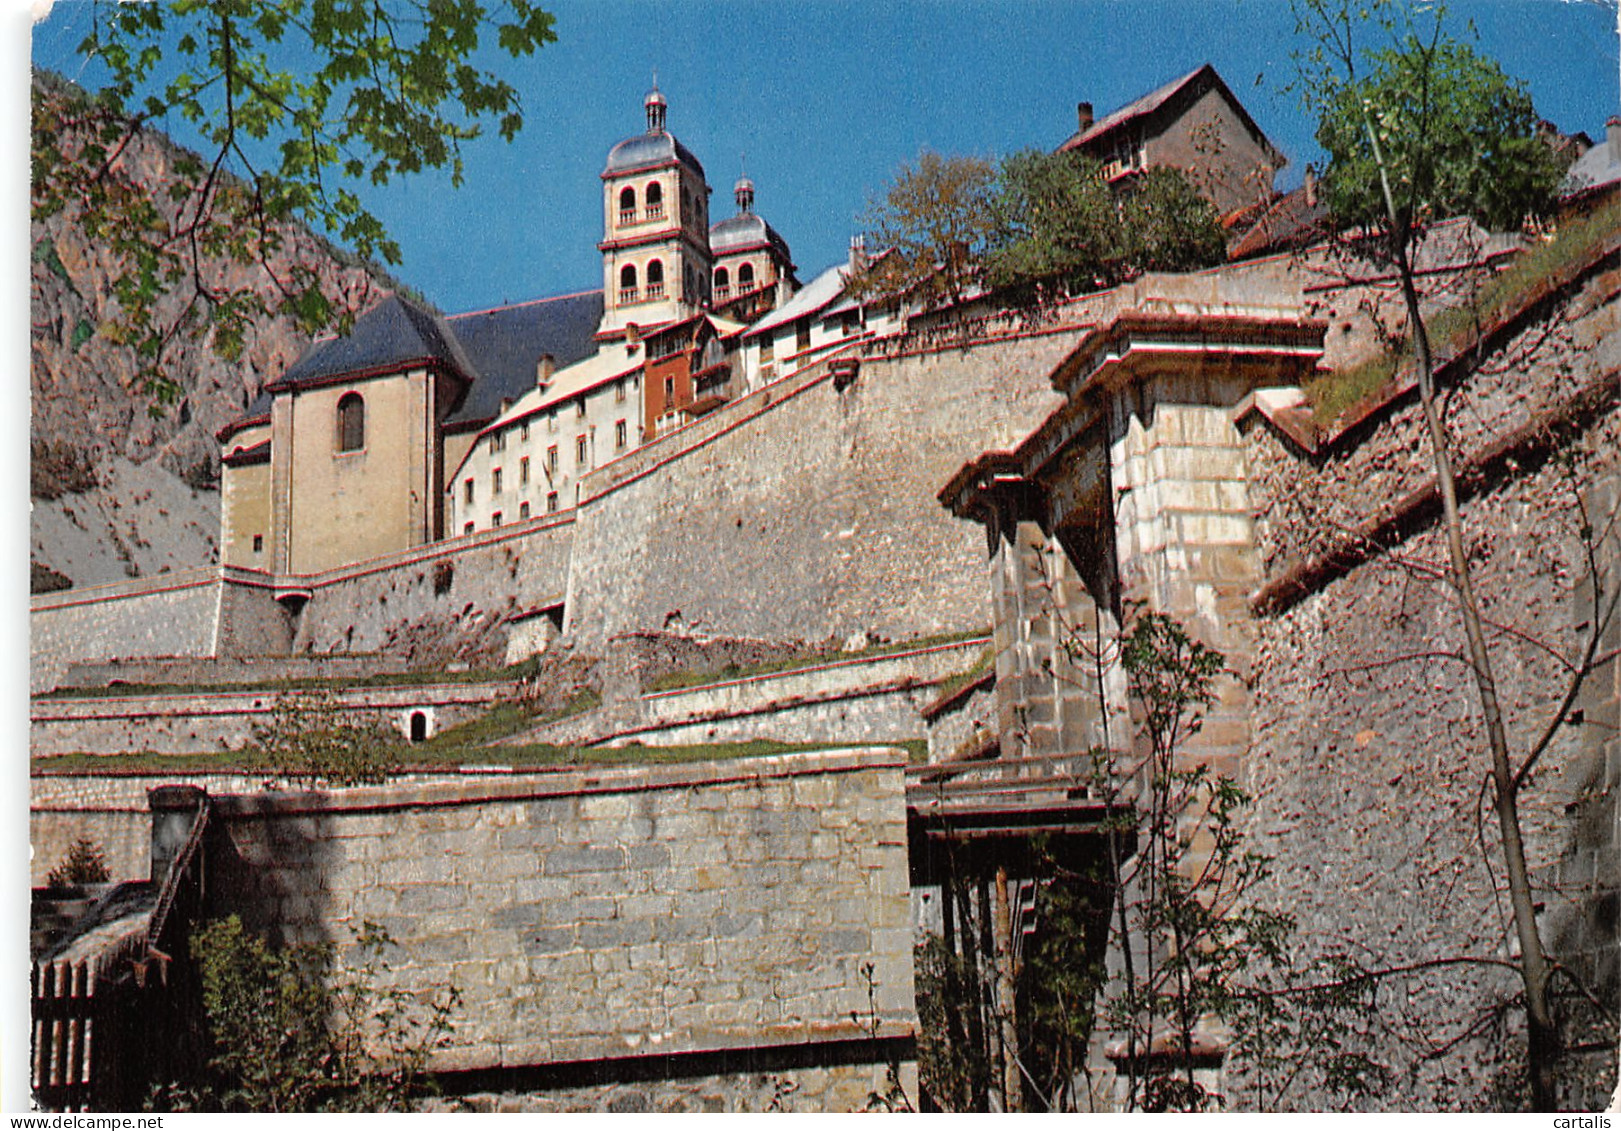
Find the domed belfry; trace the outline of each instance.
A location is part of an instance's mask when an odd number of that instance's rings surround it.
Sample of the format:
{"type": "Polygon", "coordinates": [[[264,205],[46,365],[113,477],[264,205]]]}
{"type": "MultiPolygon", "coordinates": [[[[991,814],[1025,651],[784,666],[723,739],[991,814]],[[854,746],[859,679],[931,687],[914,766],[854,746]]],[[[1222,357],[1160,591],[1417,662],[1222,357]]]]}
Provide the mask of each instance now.
{"type": "Polygon", "coordinates": [[[645,98],[647,132],[620,142],[610,150],[603,173],[604,238],[601,244],[604,274],[604,312],[596,337],[604,341],[622,338],[629,323],[641,328],[667,323],[693,315],[709,303],[712,266],[709,244],[708,187],[701,162],[666,129],[667,99],[656,87],[645,98]]]}
{"type": "Polygon", "coordinates": [[[745,175],[734,186],[737,213],[713,226],[708,235],[713,267],[712,284],[713,307],[731,317],[748,320],[786,302],[798,287],[787,241],[754,210],[755,184],[745,175]]]}

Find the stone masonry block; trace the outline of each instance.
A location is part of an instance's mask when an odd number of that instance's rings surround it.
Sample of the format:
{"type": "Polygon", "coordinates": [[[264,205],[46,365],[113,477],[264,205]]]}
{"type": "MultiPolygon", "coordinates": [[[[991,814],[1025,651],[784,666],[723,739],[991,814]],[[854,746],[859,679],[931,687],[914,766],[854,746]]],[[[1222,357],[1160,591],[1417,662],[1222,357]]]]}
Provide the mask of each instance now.
{"type": "Polygon", "coordinates": [[[546,875],[566,875],[617,870],[625,864],[625,858],[618,848],[560,848],[551,849],[543,858],[543,869],[546,875]]]}
{"type": "Polygon", "coordinates": [[[605,820],[618,821],[628,818],[633,814],[631,798],[621,794],[606,794],[581,797],[578,804],[580,820],[605,820]]]}
{"type": "Polygon", "coordinates": [[[599,922],[584,922],[580,924],[577,936],[580,945],[589,950],[612,948],[627,948],[651,944],[653,937],[653,921],[648,919],[613,919],[599,922]]]}

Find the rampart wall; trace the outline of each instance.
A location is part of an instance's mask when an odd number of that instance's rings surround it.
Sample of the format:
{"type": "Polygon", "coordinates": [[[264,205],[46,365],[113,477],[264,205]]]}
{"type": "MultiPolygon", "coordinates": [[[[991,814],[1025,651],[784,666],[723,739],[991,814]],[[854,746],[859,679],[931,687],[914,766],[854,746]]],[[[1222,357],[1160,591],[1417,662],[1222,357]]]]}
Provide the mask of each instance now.
{"type": "Polygon", "coordinates": [[[754,394],[698,426],[674,433],[619,463],[615,476],[584,480],[571,580],[569,631],[588,646],[622,631],[661,627],[674,616],[686,627],[716,634],[783,640],[842,639],[861,630],[896,639],[985,625],[981,536],[939,509],[933,494],[962,461],[984,447],[1005,444],[1039,420],[1054,402],[1045,377],[1080,333],[1069,329],[975,347],[973,364],[963,364],[953,351],[864,357],[855,383],[839,391],[823,365],[754,394]]]}
{"type": "MultiPolygon", "coordinates": [[[[461,992],[453,1045],[436,1057],[451,1092],[528,1094],[542,1068],[584,1108],[605,1106],[605,1091],[631,1081],[644,1109],[700,1104],[690,1075],[713,1078],[708,1090],[722,1107],[765,1106],[754,1066],[790,1062],[791,1103],[811,1111],[859,1107],[882,1082],[888,1056],[908,1059],[915,1027],[902,751],[867,749],[677,766],[582,770],[406,787],[371,787],[325,793],[215,798],[205,862],[210,913],[240,912],[251,925],[290,939],[333,941],[342,960],[351,950],[350,928],[366,919],[382,924],[399,945],[391,964],[396,985],[427,992],[453,985],[461,992]],[[591,1060],[592,1080],[568,1074],[591,1060]]],[[[523,1107],[559,1102],[533,1095],[523,1107]]]]}
{"type": "Polygon", "coordinates": [[[558,601],[565,591],[574,517],[564,512],[332,570],[310,579],[311,598],[301,614],[293,649],[313,652],[376,651],[400,653],[418,665],[464,658],[498,665],[506,656],[502,621],[510,614],[558,601]]]}
{"type": "Polygon", "coordinates": [[[62,862],[73,843],[83,837],[102,849],[112,882],[149,879],[152,824],[146,791],[164,784],[189,784],[217,793],[242,793],[261,787],[263,777],[245,774],[192,775],[90,774],[36,773],[30,776],[30,886],[43,886],[51,869],[62,862]]]}
{"type": "MultiPolygon", "coordinates": [[[[202,754],[241,749],[253,741],[253,728],[267,724],[280,703],[296,704],[313,693],[296,691],[241,690],[32,700],[30,715],[30,751],[35,758],[78,753],[109,755],[129,753],[202,754]]],[[[346,689],[316,700],[342,710],[359,724],[373,723],[410,735],[412,715],[422,714],[425,737],[475,717],[497,702],[517,695],[521,687],[515,682],[440,684],[346,689]]]]}
{"type": "MultiPolygon", "coordinates": [[[[1350,545],[1344,567],[1308,573],[1304,590],[1260,618],[1254,665],[1241,673],[1253,686],[1253,742],[1244,765],[1250,845],[1280,862],[1261,899],[1296,915],[1301,956],[1347,949],[1369,968],[1409,971],[1381,983],[1385,1025],[1372,1051],[1394,1067],[1396,1084],[1373,1102],[1391,1108],[1489,1109],[1522,1092],[1524,1033],[1517,1028],[1516,972],[1488,963],[1511,956],[1500,840],[1493,812],[1484,726],[1472,677],[1460,658],[1462,625],[1442,572],[1448,555],[1433,507],[1380,534],[1383,551],[1347,538],[1347,531],[1405,509],[1431,473],[1419,406],[1411,396],[1398,400],[1312,460],[1264,425],[1249,430],[1246,454],[1259,543],[1271,580],[1350,545]]],[[[1611,594],[1621,582],[1621,404],[1621,313],[1615,300],[1621,279],[1610,260],[1495,339],[1487,359],[1444,399],[1461,464],[1499,452],[1464,477],[1466,542],[1516,766],[1547,729],[1595,622],[1594,587],[1611,594]],[[1586,406],[1560,418],[1560,405],[1586,406]]],[[[1521,798],[1522,816],[1544,942],[1602,1002],[1621,1001],[1621,683],[1621,625],[1611,623],[1568,721],[1556,729],[1521,798]]],[[[1603,1106],[1614,1080],[1613,1022],[1597,1027],[1568,983],[1557,994],[1569,1041],[1596,1049],[1566,1058],[1565,1105],[1578,1110],[1603,1106]]],[[[1305,1109],[1331,1102],[1324,1094],[1285,1097],[1305,1109]]]]}
{"type": "Polygon", "coordinates": [[[30,601],[31,692],[41,692],[58,686],[70,662],[141,656],[209,656],[215,652],[217,622],[223,584],[218,569],[207,567],[114,584],[34,596],[30,601]]]}

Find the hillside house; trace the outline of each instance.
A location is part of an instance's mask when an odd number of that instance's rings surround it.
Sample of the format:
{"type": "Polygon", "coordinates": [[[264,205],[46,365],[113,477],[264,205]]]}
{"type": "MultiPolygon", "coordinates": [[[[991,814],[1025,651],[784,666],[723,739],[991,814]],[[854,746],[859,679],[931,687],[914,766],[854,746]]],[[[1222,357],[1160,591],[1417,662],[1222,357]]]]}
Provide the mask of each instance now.
{"type": "Polygon", "coordinates": [[[1094,119],[1092,103],[1079,102],[1077,131],[1059,147],[1059,152],[1078,150],[1102,163],[1110,182],[1123,182],[1149,169],[1167,167],[1183,170],[1197,189],[1211,200],[1223,217],[1271,195],[1275,176],[1288,159],[1273,145],[1211,65],[1205,64],[1099,119],[1094,119]]]}

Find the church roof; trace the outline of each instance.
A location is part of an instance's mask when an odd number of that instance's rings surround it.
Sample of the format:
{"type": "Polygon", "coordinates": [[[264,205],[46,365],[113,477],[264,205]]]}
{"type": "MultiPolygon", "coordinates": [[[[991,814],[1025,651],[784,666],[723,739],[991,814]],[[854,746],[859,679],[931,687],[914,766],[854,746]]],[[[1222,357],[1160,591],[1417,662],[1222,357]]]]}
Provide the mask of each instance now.
{"type": "Polygon", "coordinates": [[[436,359],[472,382],[466,396],[444,422],[449,426],[481,424],[499,415],[503,401],[515,401],[536,386],[539,359],[549,353],[559,369],[575,364],[595,352],[594,334],[603,312],[603,292],[595,290],[445,317],[437,316],[398,296],[391,296],[356,320],[350,334],[316,342],[277,380],[268,385],[240,416],[216,434],[221,443],[248,426],[268,423],[273,391],[391,370],[436,359]]]}
{"type": "Polygon", "coordinates": [[[667,131],[645,133],[622,141],[610,149],[603,177],[638,169],[654,167],[679,161],[690,165],[700,176],[704,175],[703,167],[695,155],[667,131]]]}
{"type": "Polygon", "coordinates": [[[730,217],[711,226],[710,233],[710,247],[713,256],[717,257],[735,251],[739,251],[767,245],[786,262],[791,258],[786,241],[760,216],[749,211],[730,217]]]}
{"type": "Polygon", "coordinates": [[[516,400],[536,385],[538,364],[542,356],[550,353],[558,369],[570,366],[593,353],[597,347],[593,337],[603,313],[603,291],[595,290],[452,316],[445,320],[464,349],[478,377],[463,403],[447,420],[447,424],[488,421],[499,415],[502,400],[516,400]]]}
{"type": "Polygon", "coordinates": [[[441,317],[394,293],[357,319],[348,334],[317,342],[268,387],[273,390],[326,383],[331,380],[395,370],[411,365],[437,362],[470,380],[477,373],[441,317]]]}

